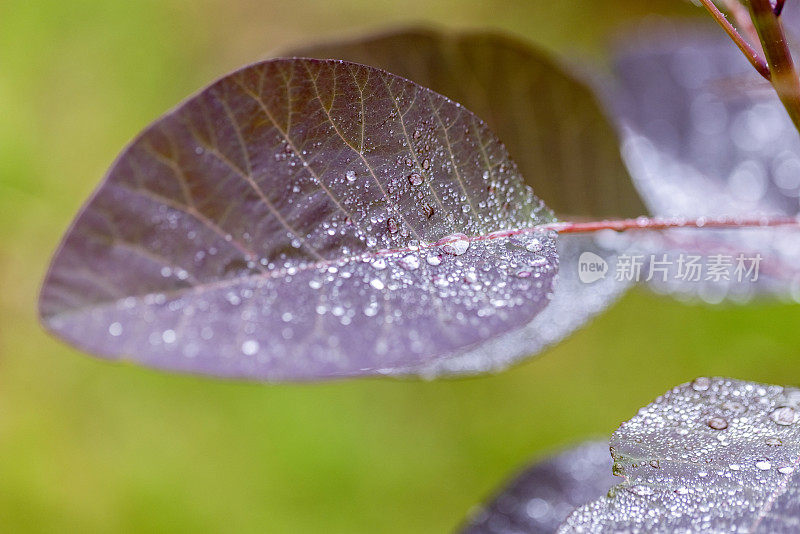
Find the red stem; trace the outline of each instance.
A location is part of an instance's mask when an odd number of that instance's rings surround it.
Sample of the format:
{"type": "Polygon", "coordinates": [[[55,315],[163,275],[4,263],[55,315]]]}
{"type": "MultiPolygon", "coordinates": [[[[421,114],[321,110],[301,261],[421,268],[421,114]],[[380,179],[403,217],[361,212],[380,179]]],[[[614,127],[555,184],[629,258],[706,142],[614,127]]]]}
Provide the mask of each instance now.
{"type": "MultiPolygon", "coordinates": [[[[521,229],[503,230],[475,236],[465,236],[461,234],[446,237],[434,243],[418,248],[428,248],[434,246],[439,246],[463,239],[473,242],[511,237],[519,235],[551,230],[561,234],[580,233],[590,233],[602,230],[627,231],[650,231],[677,228],[725,228],[729,229],[750,228],[759,228],[783,226],[800,226],[800,217],[794,216],[783,216],[781,217],[710,217],[688,218],[678,217],[672,218],[650,217],[640,217],[633,219],[613,219],[597,221],[581,222],[559,221],[521,229]]],[[[390,249],[377,252],[379,254],[391,254],[413,249],[390,249]]]]}
{"type": "Polygon", "coordinates": [[[766,62],[754,48],[741,36],[733,25],[732,26],[725,16],[716,6],[712,0],[699,0],[706,9],[733,41],[747,58],[755,69],[767,80],[771,80],[771,72],[766,62]]]}
{"type": "Polygon", "coordinates": [[[800,220],[796,217],[777,217],[773,218],[761,217],[756,218],[750,217],[732,217],[710,218],[704,217],[692,219],[682,218],[651,218],[641,217],[634,219],[610,220],[586,222],[563,222],[550,224],[551,228],[559,233],[584,233],[608,229],[617,231],[634,230],[657,230],[675,228],[732,228],[755,227],[769,227],[793,225],[800,225],[800,220]]]}

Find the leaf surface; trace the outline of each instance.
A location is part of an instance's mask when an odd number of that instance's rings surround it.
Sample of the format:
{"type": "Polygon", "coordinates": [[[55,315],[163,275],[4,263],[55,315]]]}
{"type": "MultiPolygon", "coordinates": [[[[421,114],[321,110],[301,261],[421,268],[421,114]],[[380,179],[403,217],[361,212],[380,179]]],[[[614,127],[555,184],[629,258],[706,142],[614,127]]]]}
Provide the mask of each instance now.
{"type": "Polygon", "coordinates": [[[373,68],[340,61],[295,59],[260,62],[224,77],[151,125],[123,152],[73,224],[55,256],[40,296],[40,313],[48,329],[84,350],[109,358],[128,358],[160,368],[268,380],[302,379],[367,374],[416,365],[467,351],[481,342],[525,325],[546,306],[557,267],[553,232],[504,237],[492,232],[537,226],[552,220],[551,214],[524,184],[503,146],[483,122],[460,105],[407,80],[373,68]]]}
{"type": "MultiPolygon", "coordinates": [[[[593,91],[542,52],[519,40],[491,32],[450,33],[427,29],[412,28],[356,39],[329,42],[289,51],[289,55],[344,59],[382,68],[415,81],[460,102],[483,118],[508,148],[526,182],[562,219],[636,217],[646,212],[620,158],[616,133],[597,103],[593,91]]],[[[391,374],[432,376],[466,374],[505,369],[523,357],[537,353],[576,330],[616,300],[631,284],[614,279],[613,273],[588,285],[578,278],[578,259],[583,252],[592,252],[612,266],[617,255],[633,250],[630,242],[612,236],[566,235],[558,237],[558,251],[562,265],[550,305],[522,329],[458,356],[430,361],[418,366],[389,370],[391,374]]]]}
{"type": "Polygon", "coordinates": [[[481,507],[462,530],[462,534],[552,534],[576,507],[584,504],[602,494],[614,483],[608,451],[608,443],[603,441],[585,443],[533,464],[517,476],[488,503],[481,507]]]}
{"type": "Polygon", "coordinates": [[[657,399],[620,427],[610,439],[615,472],[625,480],[613,488],[608,495],[577,509],[561,527],[560,532],[727,532],[782,533],[797,532],[800,527],[800,479],[797,474],[800,460],[800,390],[720,378],[701,378],[677,387],[657,399]]]}

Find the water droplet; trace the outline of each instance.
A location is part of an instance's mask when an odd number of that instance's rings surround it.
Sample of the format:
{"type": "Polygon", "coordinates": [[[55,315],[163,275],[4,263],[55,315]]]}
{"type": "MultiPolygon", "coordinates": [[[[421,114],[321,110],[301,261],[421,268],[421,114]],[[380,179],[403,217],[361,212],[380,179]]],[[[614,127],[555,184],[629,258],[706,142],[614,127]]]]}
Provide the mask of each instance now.
{"type": "Polygon", "coordinates": [[[123,328],[121,324],[122,323],[116,322],[109,324],[108,330],[109,334],[116,337],[121,335],[123,331],[123,328]]]}
{"type": "Polygon", "coordinates": [[[707,425],[711,428],[715,430],[723,430],[728,427],[728,423],[726,419],[722,417],[718,416],[713,416],[707,420],[707,425]]]}
{"type": "Polygon", "coordinates": [[[653,490],[651,487],[643,485],[636,485],[624,488],[629,492],[639,496],[648,496],[653,494],[653,490]]]}
{"type": "Polygon", "coordinates": [[[467,236],[459,233],[460,234],[453,234],[442,239],[439,243],[441,243],[441,250],[446,253],[457,256],[463,255],[470,247],[470,243],[467,236]]]}
{"type": "Polygon", "coordinates": [[[771,468],[771,464],[769,461],[765,460],[761,460],[757,462],[756,463],[755,465],[758,469],[763,470],[768,470],[771,468]]]}
{"type": "Polygon", "coordinates": [[[423,160],[422,167],[424,170],[428,170],[430,165],[430,164],[428,159],[424,159],[426,160],[423,160]]]}
{"type": "Polygon", "coordinates": [[[357,177],[356,173],[352,170],[348,170],[345,174],[346,178],[350,183],[355,182],[357,177]]]}
{"type": "Polygon", "coordinates": [[[782,474],[791,474],[796,469],[792,466],[786,466],[778,468],[778,471],[782,474]]]}
{"type": "Polygon", "coordinates": [[[164,343],[170,344],[175,342],[177,337],[175,331],[171,329],[170,329],[163,331],[162,336],[161,336],[164,343]]]}
{"type": "Polygon", "coordinates": [[[426,260],[429,265],[436,266],[440,265],[442,261],[441,255],[430,253],[426,258],[426,260]]]}
{"type": "Polygon", "coordinates": [[[255,355],[258,351],[260,347],[259,342],[255,340],[250,339],[243,342],[241,348],[242,353],[249,356],[255,355]]]}
{"type": "Polygon", "coordinates": [[[381,280],[377,279],[371,279],[370,284],[374,289],[379,290],[383,290],[385,287],[384,283],[381,280]]]}
{"type": "Polygon", "coordinates": [[[533,252],[538,252],[542,250],[543,246],[541,242],[538,238],[533,238],[525,247],[528,251],[533,252]]]}
{"type": "Polygon", "coordinates": [[[660,468],[660,462],[658,459],[654,459],[649,462],[649,465],[653,468],[660,468]]]}
{"type": "Polygon", "coordinates": [[[414,270],[420,267],[420,261],[418,255],[410,254],[400,259],[398,262],[401,267],[407,270],[414,270]]]}
{"type": "Polygon", "coordinates": [[[697,377],[692,383],[692,388],[696,391],[705,391],[709,389],[711,382],[710,378],[704,377],[697,377]]]}
{"type": "Polygon", "coordinates": [[[414,172],[409,175],[408,178],[409,181],[412,186],[418,186],[422,184],[423,182],[422,176],[418,173],[414,172]]]}
{"type": "Polygon", "coordinates": [[[680,495],[685,495],[689,493],[689,492],[688,488],[682,486],[675,489],[674,492],[680,495]]]}
{"type": "Polygon", "coordinates": [[[390,233],[391,234],[395,234],[398,232],[399,228],[397,222],[394,218],[390,217],[387,221],[387,226],[390,233]]]}
{"type": "Polygon", "coordinates": [[[375,258],[377,259],[373,259],[370,263],[373,268],[377,270],[384,270],[387,266],[386,260],[383,258],[375,258]]]}
{"type": "Polygon", "coordinates": [[[736,464],[731,464],[730,463],[729,468],[734,471],[738,471],[740,469],[740,465],[736,464]]]}
{"type": "Polygon", "coordinates": [[[426,203],[422,205],[423,214],[424,213],[426,217],[426,218],[430,219],[434,214],[435,212],[433,207],[426,203]]]}
{"type": "Polygon", "coordinates": [[[782,406],[777,408],[771,412],[770,417],[774,422],[780,425],[786,426],[790,425],[794,423],[796,418],[796,413],[793,407],[787,406],[782,406]]]}
{"type": "Polygon", "coordinates": [[[771,446],[780,446],[782,445],[782,441],[780,438],[774,437],[770,437],[765,440],[766,445],[771,446]]]}

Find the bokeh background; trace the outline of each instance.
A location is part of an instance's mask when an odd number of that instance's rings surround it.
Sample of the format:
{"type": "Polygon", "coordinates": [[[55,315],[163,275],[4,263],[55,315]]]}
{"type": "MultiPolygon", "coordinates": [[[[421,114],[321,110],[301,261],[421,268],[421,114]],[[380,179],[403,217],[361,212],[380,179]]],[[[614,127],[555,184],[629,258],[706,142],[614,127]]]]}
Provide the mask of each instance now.
{"type": "Polygon", "coordinates": [[[165,374],[125,364],[113,364],[84,356],[47,336],[36,323],[35,302],[45,268],[61,234],[120,149],[146,124],[209,81],[273,49],[409,23],[505,29],[567,59],[602,63],[619,28],[656,13],[703,17],[699,7],[673,0],[502,0],[433,1],[429,0],[266,1],[246,0],[5,0],[0,3],[0,530],[7,532],[441,532],[453,529],[471,509],[515,470],[533,458],[588,437],[605,436],[661,392],[698,375],[723,375],[775,383],[800,383],[799,306],[765,303],[739,307],[688,306],[635,290],[588,327],[544,355],[497,376],[432,382],[371,379],[302,385],[258,385],[165,374]]]}

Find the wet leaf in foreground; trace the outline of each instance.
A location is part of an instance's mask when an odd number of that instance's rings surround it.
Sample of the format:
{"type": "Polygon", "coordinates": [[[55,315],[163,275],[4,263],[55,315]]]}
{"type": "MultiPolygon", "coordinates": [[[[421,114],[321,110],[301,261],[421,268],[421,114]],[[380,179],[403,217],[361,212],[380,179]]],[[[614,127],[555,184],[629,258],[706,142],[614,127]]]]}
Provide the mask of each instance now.
{"type": "Polygon", "coordinates": [[[611,470],[611,461],[606,440],[585,443],[533,464],[522,472],[495,497],[475,513],[466,527],[462,530],[462,534],[551,534],[575,508],[603,494],[615,482],[611,470]]]}
{"type": "Polygon", "coordinates": [[[554,237],[550,232],[472,241],[468,238],[507,229],[535,226],[552,220],[549,212],[524,184],[502,145],[480,120],[461,106],[411,82],[379,70],[340,61],[276,60],[253,65],[223,78],[151,125],[124,151],[70,229],[52,263],[40,299],[40,314],[49,329],[74,345],[104,357],[130,359],[160,368],[269,380],[300,379],[365,374],[421,364],[468,350],[481,342],[526,325],[547,303],[557,266],[554,237]]]}
{"type": "MultiPolygon", "coordinates": [[[[482,117],[508,148],[526,182],[563,219],[585,218],[636,217],[647,213],[620,158],[616,134],[589,89],[542,52],[520,40],[492,32],[457,33],[413,28],[360,38],[329,42],[290,51],[291,55],[344,59],[382,68],[405,77],[456,100],[482,117]]],[[[578,279],[579,257],[584,252],[593,252],[611,266],[618,255],[631,252],[631,242],[611,236],[565,235],[558,238],[558,250],[561,266],[550,305],[524,328],[461,355],[435,360],[415,367],[388,370],[391,374],[434,376],[498,371],[561,340],[614,302],[631,284],[614,278],[613,272],[588,284],[578,279]]]]}
{"type": "Polygon", "coordinates": [[[576,510],[561,527],[560,532],[723,532],[788,533],[800,530],[800,390],[720,378],[699,378],[691,383],[676,387],[643,409],[614,433],[611,442],[615,473],[624,477],[624,482],[612,488],[608,495],[576,510]]]}

